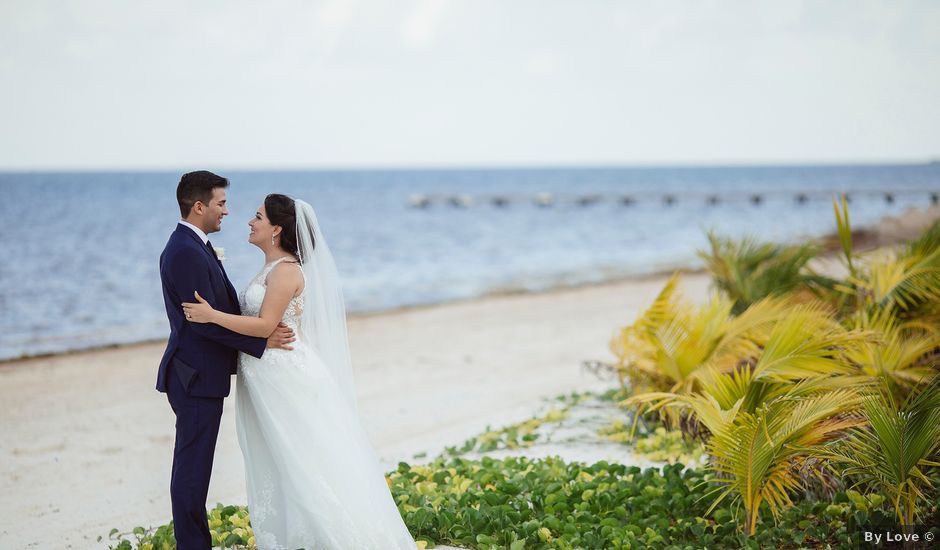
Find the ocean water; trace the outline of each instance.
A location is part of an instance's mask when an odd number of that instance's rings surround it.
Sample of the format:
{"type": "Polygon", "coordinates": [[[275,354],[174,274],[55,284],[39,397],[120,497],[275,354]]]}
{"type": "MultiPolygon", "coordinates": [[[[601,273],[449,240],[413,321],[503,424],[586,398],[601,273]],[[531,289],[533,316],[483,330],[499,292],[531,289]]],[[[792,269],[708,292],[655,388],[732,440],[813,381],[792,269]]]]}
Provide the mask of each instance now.
{"type": "MultiPolygon", "coordinates": [[[[230,213],[211,242],[226,249],[226,269],[237,288],[245,285],[263,264],[262,253],[247,242],[248,221],[267,193],[282,192],[313,203],[337,262],[350,311],[362,312],[470,298],[505,291],[538,291],[702,264],[694,252],[706,246],[705,230],[711,227],[723,234],[794,242],[835,230],[831,198],[839,192],[850,192],[852,224],[859,227],[910,207],[931,205],[931,193],[940,192],[940,164],[919,165],[792,167],[515,169],[264,172],[220,172],[232,181],[228,193],[230,213]]],[[[0,359],[164,338],[168,333],[158,273],[158,258],[179,217],[174,195],[179,172],[148,173],[0,173],[0,359]]]]}

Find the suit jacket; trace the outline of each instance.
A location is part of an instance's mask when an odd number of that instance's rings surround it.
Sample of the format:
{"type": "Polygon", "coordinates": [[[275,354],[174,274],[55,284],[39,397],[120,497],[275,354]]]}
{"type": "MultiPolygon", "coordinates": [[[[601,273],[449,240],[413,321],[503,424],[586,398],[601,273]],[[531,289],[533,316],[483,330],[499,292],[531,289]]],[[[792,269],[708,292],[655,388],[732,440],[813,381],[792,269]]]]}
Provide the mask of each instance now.
{"type": "Polygon", "coordinates": [[[156,389],[161,392],[167,392],[167,372],[173,370],[190,396],[201,397],[225,397],[230,393],[231,377],[236,371],[238,350],[260,358],[265,349],[267,339],[242,335],[217,325],[193,323],[186,320],[182,308],[182,302],[195,302],[195,290],[217,310],[234,314],[241,314],[236,292],[215,254],[190,228],[179,224],[170,237],[160,258],[160,273],[165,305],[171,331],[167,346],[159,367],[156,389]]]}

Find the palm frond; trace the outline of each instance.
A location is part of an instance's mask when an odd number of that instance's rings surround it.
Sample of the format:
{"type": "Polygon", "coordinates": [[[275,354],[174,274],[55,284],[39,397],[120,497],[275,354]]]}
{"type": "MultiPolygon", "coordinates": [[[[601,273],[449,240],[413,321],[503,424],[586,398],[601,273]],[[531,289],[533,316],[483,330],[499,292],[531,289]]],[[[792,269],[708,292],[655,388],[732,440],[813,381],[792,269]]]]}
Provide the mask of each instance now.
{"type": "Polygon", "coordinates": [[[780,245],[773,243],[762,243],[751,237],[745,237],[738,240],[720,237],[713,231],[707,231],[710,251],[699,250],[695,253],[704,261],[712,277],[714,286],[734,302],[733,313],[739,314],[752,304],[768,296],[787,294],[799,288],[809,286],[823,280],[819,275],[804,272],[804,269],[809,261],[818,255],[822,248],[814,242],[795,245],[780,245]]]}
{"type": "Polygon", "coordinates": [[[755,367],[755,379],[766,378],[777,381],[796,380],[820,375],[849,374],[853,371],[842,358],[843,350],[867,339],[870,335],[862,331],[847,331],[821,306],[816,304],[804,304],[792,308],[789,314],[776,324],[755,367]]]}
{"type": "Polygon", "coordinates": [[[858,422],[844,415],[857,406],[858,397],[852,390],[837,390],[799,399],[783,398],[776,399],[754,412],[738,412],[733,421],[727,422],[712,434],[707,447],[713,458],[712,468],[721,475],[715,480],[729,486],[746,511],[746,530],[749,535],[754,533],[761,503],[766,503],[774,516],[791,503],[789,493],[801,487],[801,478],[795,472],[796,465],[807,458],[806,445],[816,445],[858,422]]]}
{"type": "Polygon", "coordinates": [[[880,392],[863,398],[866,425],[852,429],[849,436],[822,451],[820,455],[841,466],[844,474],[856,477],[861,482],[889,496],[895,507],[899,523],[909,527],[916,517],[916,504],[924,499],[924,488],[932,486],[922,469],[936,464],[940,447],[940,375],[935,375],[929,383],[915,390],[900,407],[889,392],[880,392]]]}
{"type": "Polygon", "coordinates": [[[930,361],[940,344],[940,333],[927,324],[917,321],[905,321],[894,316],[889,310],[860,311],[845,321],[848,327],[873,332],[872,339],[846,349],[846,356],[859,370],[859,374],[881,384],[896,397],[902,398],[914,388],[930,379],[937,371],[930,361]]]}
{"type": "Polygon", "coordinates": [[[850,274],[855,274],[855,268],[852,261],[853,251],[852,238],[848,207],[846,197],[843,193],[841,197],[841,211],[834,198],[833,201],[833,207],[835,214],[837,225],[839,238],[850,274]]]}
{"type": "Polygon", "coordinates": [[[908,243],[903,254],[910,257],[926,257],[931,255],[940,249],[940,220],[937,220],[916,239],[908,243]]]}

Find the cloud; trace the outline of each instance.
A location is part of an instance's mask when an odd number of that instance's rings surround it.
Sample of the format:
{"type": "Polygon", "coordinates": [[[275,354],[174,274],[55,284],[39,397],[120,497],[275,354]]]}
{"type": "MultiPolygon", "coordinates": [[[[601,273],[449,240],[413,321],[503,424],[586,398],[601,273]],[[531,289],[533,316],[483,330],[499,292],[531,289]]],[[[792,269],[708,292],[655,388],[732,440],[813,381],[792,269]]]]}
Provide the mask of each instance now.
{"type": "Polygon", "coordinates": [[[933,52],[940,51],[940,2],[753,2],[748,1],[572,2],[565,0],[324,0],[275,0],[262,4],[245,0],[132,4],[118,0],[5,0],[0,11],[0,168],[69,167],[168,167],[205,162],[220,166],[337,166],[796,161],[922,160],[940,154],[940,69],[933,52]]]}

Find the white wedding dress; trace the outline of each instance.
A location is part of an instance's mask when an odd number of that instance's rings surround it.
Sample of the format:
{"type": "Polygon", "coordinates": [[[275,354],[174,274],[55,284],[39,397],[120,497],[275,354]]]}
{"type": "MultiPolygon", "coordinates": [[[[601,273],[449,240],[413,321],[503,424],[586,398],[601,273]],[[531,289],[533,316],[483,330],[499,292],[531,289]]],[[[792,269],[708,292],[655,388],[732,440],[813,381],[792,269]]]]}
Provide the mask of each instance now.
{"type": "MultiPolygon", "coordinates": [[[[368,550],[415,550],[416,544],[403,522],[371,446],[359,422],[357,410],[344,397],[318,352],[300,336],[306,328],[301,322],[307,288],[290,302],[282,320],[299,335],[292,351],[267,349],[260,360],[240,352],[236,385],[236,422],[238,439],[244,457],[250,520],[259,550],[368,550]]],[[[258,316],[266,290],[266,278],[280,259],[265,266],[240,295],[242,315],[258,316]]]]}

